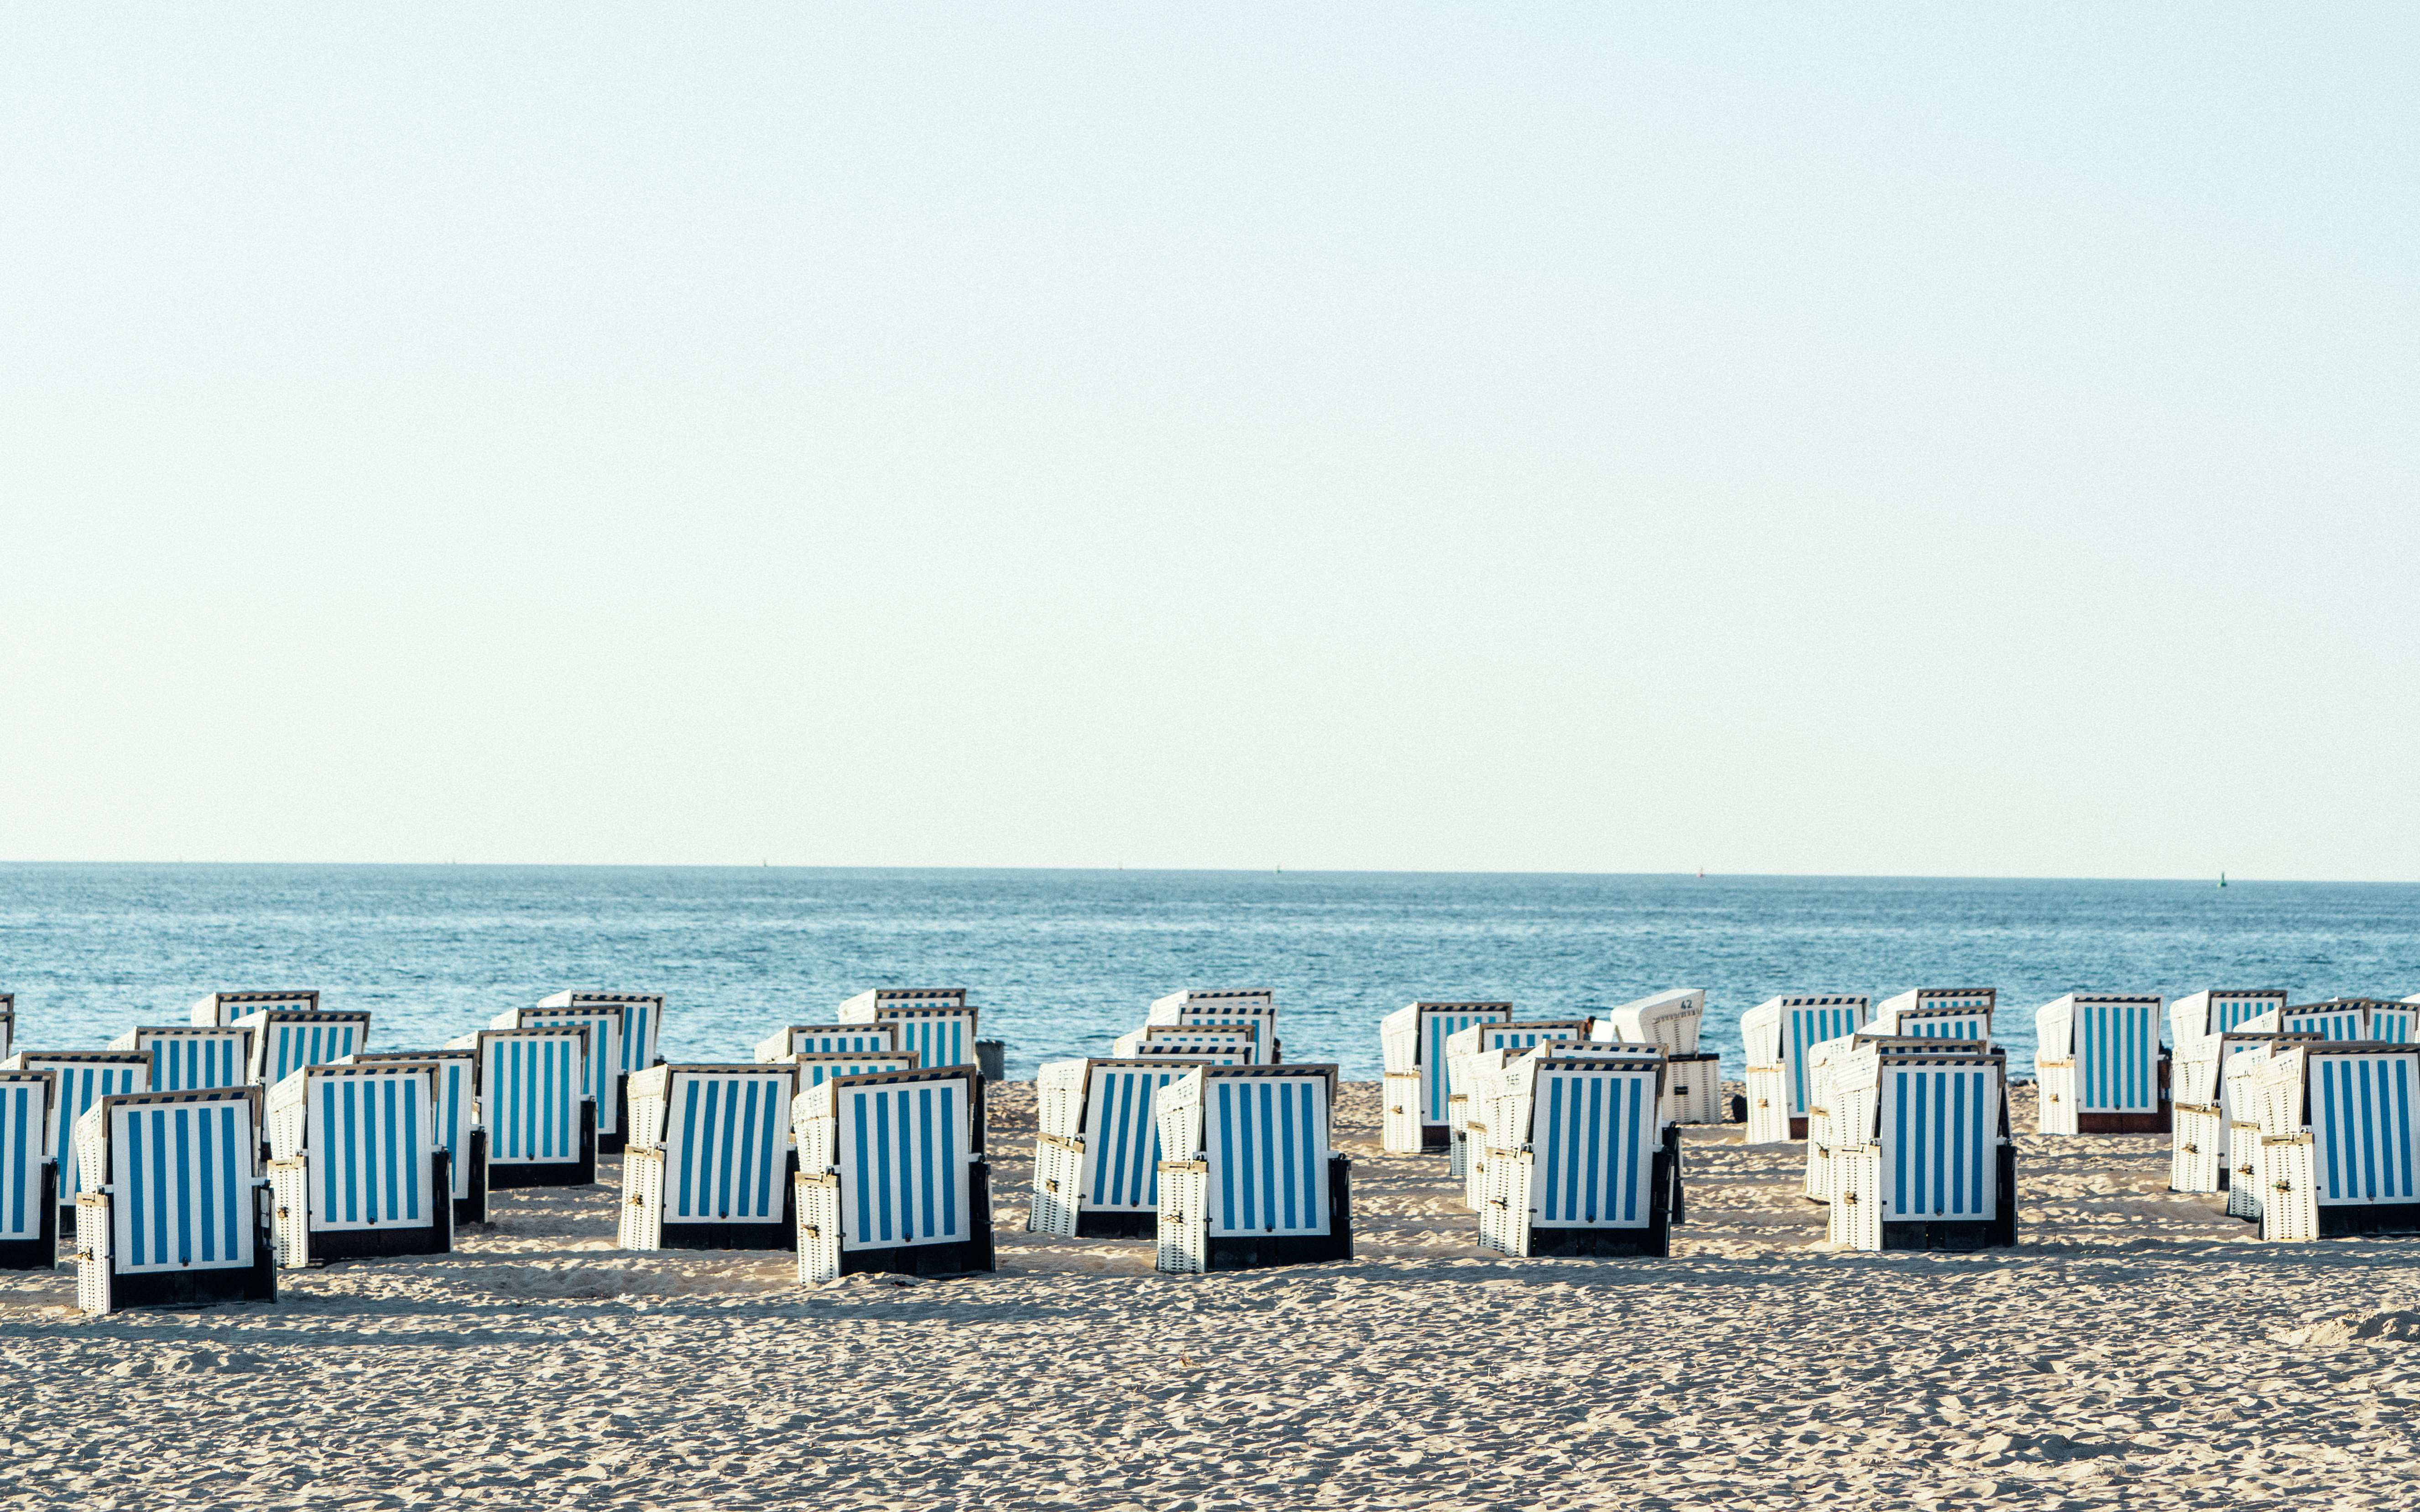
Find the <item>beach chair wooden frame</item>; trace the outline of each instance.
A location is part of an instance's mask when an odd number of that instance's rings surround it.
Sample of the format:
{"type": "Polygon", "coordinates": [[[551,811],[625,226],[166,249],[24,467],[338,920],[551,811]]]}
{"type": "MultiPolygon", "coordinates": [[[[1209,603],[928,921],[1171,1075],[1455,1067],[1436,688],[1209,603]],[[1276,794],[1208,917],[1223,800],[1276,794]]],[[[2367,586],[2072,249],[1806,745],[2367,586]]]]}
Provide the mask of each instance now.
{"type": "Polygon", "coordinates": [[[590,1049],[582,1062],[587,1081],[584,1091],[597,1102],[597,1146],[599,1153],[618,1153],[628,1141],[628,1072],[623,1071],[622,1037],[631,1004],[617,1002],[593,1002],[581,1004],[505,1010],[490,1021],[490,1028],[504,1029],[583,1024],[591,1028],[590,1049]]]}
{"type": "Polygon", "coordinates": [[[1547,1045],[1511,1058],[1500,1072],[1487,1122],[1483,1195],[1479,1210],[1481,1244],[1509,1256],[1668,1257],[1680,1186],[1678,1129],[1661,1118],[1667,1062],[1654,1045],[1547,1045]]]}
{"type": "Polygon", "coordinates": [[[252,1031],[245,1080],[267,1089],[305,1066],[331,1064],[367,1049],[371,1016],[367,1011],[271,1008],[249,1011],[233,1021],[233,1026],[252,1031]]]}
{"type": "Polygon", "coordinates": [[[277,1293],[268,1183],[258,1171],[264,1091],[256,1086],[169,1092],[133,1092],[103,1096],[80,1118],[74,1134],[80,1163],[99,1179],[77,1197],[77,1297],[80,1310],[99,1316],[138,1306],[193,1306],[240,1301],[274,1301],[277,1293]]]}
{"type": "Polygon", "coordinates": [[[436,1050],[362,1052],[338,1064],[419,1063],[430,1067],[438,1078],[437,1137],[447,1152],[450,1189],[456,1229],[466,1224],[486,1224],[488,1191],[488,1133],[477,1090],[477,1054],[473,1048],[448,1048],[436,1050]]]}
{"type": "Polygon", "coordinates": [[[1339,1071],[1332,1065],[1197,1067],[1156,1089],[1153,1107],[1162,1155],[1157,1166],[1160,1204],[1156,1268],[1164,1273],[1196,1273],[1349,1259],[1353,1255],[1349,1158],[1333,1151],[1331,1119],[1339,1071]]]}
{"type": "Polygon", "coordinates": [[[1452,1147],[1453,1121],[1448,1105],[1452,1095],[1446,1045],[1451,1037],[1477,1025],[1510,1021],[1515,1011],[1513,1002],[1490,1000],[1417,1000],[1386,1015],[1381,1022],[1384,1085],[1382,1148],[1391,1153],[1414,1153],[1452,1147]]]}
{"type": "Polygon", "coordinates": [[[1135,1057],[1072,1058],[1044,1063],[1036,1074],[1040,1115],[1027,1231],[1075,1239],[1156,1239],[1158,1229],[1161,1146],[1153,1103],[1158,1088],[1206,1062],[1148,1055],[1135,1057]]]}
{"type": "Polygon", "coordinates": [[[152,1057],[150,1090],[189,1090],[247,1084],[251,1029],[232,1026],[138,1026],[119,1035],[107,1047],[116,1051],[147,1051],[152,1057]]]}
{"type": "Polygon", "coordinates": [[[542,1009],[570,1008],[618,1003],[625,1009],[619,1044],[620,1068],[624,1078],[660,1063],[659,1041],[666,1003],[665,995],[659,992],[578,989],[559,991],[541,998],[536,1006],[542,1009]]]}
{"type": "Polygon", "coordinates": [[[251,1013],[272,1010],[315,1012],[320,1009],[321,994],[317,990],[299,989],[279,991],[263,990],[210,993],[199,998],[189,1011],[190,1023],[194,1026],[224,1027],[251,1013]]]}
{"type": "Polygon", "coordinates": [[[1770,998],[1744,1013],[1741,1026],[1746,1059],[1747,1144],[1806,1139],[1808,1126],[1808,1087],[1805,1053],[1808,1047],[1863,1029],[1871,1016],[1869,997],[1846,994],[1797,994],[1770,998]]]}
{"type": "Polygon", "coordinates": [[[517,1029],[481,1029],[448,1042],[447,1049],[474,1051],[474,1090],[487,1129],[487,1177],[489,1191],[539,1186],[593,1185],[597,1169],[594,1100],[582,1091],[591,1029],[584,1024],[567,1023],[546,1027],[517,1029]]]}
{"type": "Polygon", "coordinates": [[[151,1053],[112,1050],[47,1052],[20,1050],[0,1062],[0,1071],[55,1071],[57,1077],[44,1133],[45,1152],[56,1165],[54,1196],[59,1208],[57,1222],[61,1235],[75,1235],[77,1199],[100,1183],[84,1167],[75,1131],[82,1117],[106,1096],[150,1091],[151,1053]]]}
{"type": "Polygon", "coordinates": [[[756,1060],[770,1063],[799,1055],[892,1053],[899,1049],[895,1026],[886,1023],[789,1025],[767,1037],[753,1048],[756,1060]]]}
{"type": "Polygon", "coordinates": [[[795,1179],[799,1283],[817,1283],[865,1271],[924,1276],[995,1270],[989,1165],[985,1157],[984,1078],[972,1063],[830,1079],[799,1094],[792,1105],[799,1168],[795,1179]]]}
{"type": "Polygon", "coordinates": [[[315,1267],[335,1260],[451,1253],[454,1228],[450,1158],[438,1131],[442,1103],[439,1065],[427,1061],[385,1061],[302,1067],[266,1092],[272,1244],[281,1269],[315,1267]]]}
{"type": "Polygon", "coordinates": [[[2038,1087],[2038,1133],[2048,1135],[2173,1133],[2170,1053],[2160,1042],[2164,1000],[2154,995],[2068,994],[2038,1008],[2035,1066],[2038,1087]]]}
{"type": "Polygon", "coordinates": [[[2259,1162],[2262,1239],[2276,1242],[2306,1241],[2338,1236],[2420,1233],[2420,1124],[2412,1105],[2420,1101],[2420,1042],[2329,1041],[2279,1044],[2248,1080],[2259,1100],[2259,1162]]]}
{"type": "Polygon", "coordinates": [[[667,1064],[650,1068],[630,1079],[631,1127],[624,1160],[618,1243],[628,1250],[796,1250],[796,1155],[791,1122],[799,1072],[796,1064],[757,1062],[746,1064],[667,1064]]]}
{"type": "MultiPolygon", "coordinates": [[[[2278,1042],[2316,1041],[2315,1035],[2236,1031],[2190,1037],[2175,1048],[2171,1145],[2171,1191],[2214,1194],[2230,1190],[2232,1131],[2238,1118],[2254,1121],[2253,1104],[2245,1102],[2239,1112],[2236,1082],[2226,1072],[2238,1058],[2247,1055],[2264,1062],[2278,1042]]],[[[2248,1211],[2238,1216],[2257,1216],[2248,1211]]]]}
{"type": "Polygon", "coordinates": [[[56,1262],[61,1216],[58,1199],[58,1163],[49,1149],[58,1072],[48,1070],[0,1070],[0,1270],[51,1270],[56,1262]]]}
{"type": "Polygon", "coordinates": [[[1835,1187],[1826,1220],[1829,1241],[1854,1250],[1970,1250],[2015,1245],[2019,1210],[2015,1146],[2009,1130],[2004,1051],[1978,1041],[1940,1041],[1919,1036],[1925,1042],[1870,1043],[1859,1046],[1831,1072],[1837,1131],[1835,1187]]]}

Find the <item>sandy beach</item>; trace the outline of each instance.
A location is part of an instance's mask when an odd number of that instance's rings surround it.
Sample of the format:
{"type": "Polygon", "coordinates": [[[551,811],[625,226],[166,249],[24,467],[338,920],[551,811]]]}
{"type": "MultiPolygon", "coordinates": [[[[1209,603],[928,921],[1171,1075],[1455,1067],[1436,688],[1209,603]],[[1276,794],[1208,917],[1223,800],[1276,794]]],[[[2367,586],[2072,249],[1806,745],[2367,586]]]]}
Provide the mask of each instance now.
{"type": "Polygon", "coordinates": [[[1075,1507],[1166,1509],[1313,1504],[1401,1507],[2408,1505],[2420,1492],[2410,1409],[2419,1404],[2420,1243],[2357,1241],[2264,1246],[2213,1199],[2167,1194],[2164,1135],[2022,1141],[2023,1245],[1964,1257],[1848,1255],[1824,1248],[1822,1210],[1798,1196],[1800,1146],[1743,1147],[1736,1126],[1688,1132],[1689,1218],[1670,1260],[1505,1260],[1479,1248],[1441,1157],[1380,1153],[1375,1084],[1356,1083],[1342,1100],[1340,1144],[1355,1160],[1357,1260],[1293,1270],[1159,1278],[1147,1242],[1063,1242],[1023,1233],[1034,1105],[1031,1083],[994,1088],[991,1105],[1000,1273],[909,1284],[861,1277],[799,1289],[787,1255],[639,1256],[613,1248],[617,1167],[594,1188],[496,1194],[490,1227],[465,1230],[454,1256],[284,1273],[280,1304],[80,1319],[70,1274],[0,1273],[0,1366],[9,1383],[5,1505],[99,1507],[1075,1507]]]}

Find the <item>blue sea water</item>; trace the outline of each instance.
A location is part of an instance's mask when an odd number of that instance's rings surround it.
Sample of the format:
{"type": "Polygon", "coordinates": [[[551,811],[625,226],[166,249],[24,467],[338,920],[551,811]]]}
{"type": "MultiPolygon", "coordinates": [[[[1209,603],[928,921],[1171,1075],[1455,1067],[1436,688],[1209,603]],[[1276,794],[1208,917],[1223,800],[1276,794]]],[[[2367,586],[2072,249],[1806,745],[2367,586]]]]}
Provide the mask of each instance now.
{"type": "Polygon", "coordinates": [[[2034,1008],[2067,991],[2188,992],[2210,986],[2286,988],[2295,999],[2420,993],[2420,886],[2381,884],[2211,883],[1643,875],[23,864],[0,867],[0,990],[17,994],[20,1048],[95,1047],[134,1024],[185,1023],[191,1001],[209,990],[316,986],[328,1006],[370,1010],[376,1047],[430,1046],[567,985],[659,990],[669,995],[662,1050],[672,1059],[742,1059],[773,1026],[826,1020],[842,998],[875,985],[965,985],[984,1010],[983,1033],[1008,1041],[1012,1075],[1030,1076],[1040,1059],[1107,1050],[1155,997],[1183,987],[1264,986],[1277,990],[1287,1059],[1339,1062],[1355,1078],[1379,1072],[1378,1018],[1414,997],[1510,998],[1535,1016],[1577,1016],[1673,985],[1709,990],[1708,1035],[1740,1074],[1739,1013],[1776,992],[1853,991],[1883,996],[1917,985],[1999,987],[1998,1039],[2029,1066],[2034,1008]]]}

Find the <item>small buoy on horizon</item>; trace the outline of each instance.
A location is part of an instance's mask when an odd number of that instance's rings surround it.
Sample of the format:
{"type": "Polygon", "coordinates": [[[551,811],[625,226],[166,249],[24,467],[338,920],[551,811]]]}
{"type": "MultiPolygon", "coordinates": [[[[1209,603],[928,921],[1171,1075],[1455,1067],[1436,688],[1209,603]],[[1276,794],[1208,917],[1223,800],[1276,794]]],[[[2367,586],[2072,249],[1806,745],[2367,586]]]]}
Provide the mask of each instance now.
{"type": "Polygon", "coordinates": [[[2225,888],[2227,885],[2226,877],[2226,873],[2222,871],[2219,874],[2218,887],[2225,888]]]}

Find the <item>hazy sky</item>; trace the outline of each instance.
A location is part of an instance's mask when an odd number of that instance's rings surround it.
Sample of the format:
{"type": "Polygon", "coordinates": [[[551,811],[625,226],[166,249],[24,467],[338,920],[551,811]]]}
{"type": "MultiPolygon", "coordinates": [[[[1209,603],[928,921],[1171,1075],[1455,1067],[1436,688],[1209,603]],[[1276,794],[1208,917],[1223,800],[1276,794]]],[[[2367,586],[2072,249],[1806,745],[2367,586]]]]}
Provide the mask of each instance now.
{"type": "Polygon", "coordinates": [[[0,857],[657,862],[2420,877],[2420,20],[2406,7],[442,7],[12,8],[0,44],[0,857]]]}

